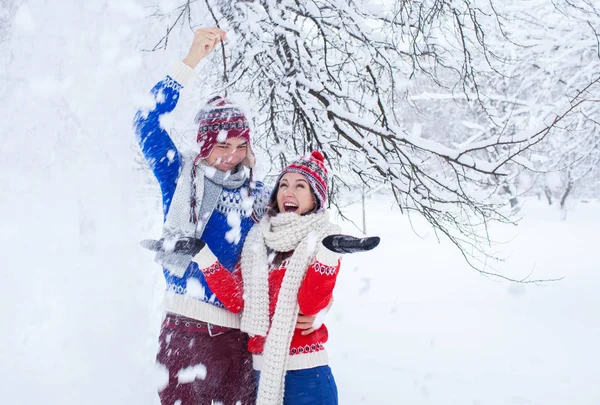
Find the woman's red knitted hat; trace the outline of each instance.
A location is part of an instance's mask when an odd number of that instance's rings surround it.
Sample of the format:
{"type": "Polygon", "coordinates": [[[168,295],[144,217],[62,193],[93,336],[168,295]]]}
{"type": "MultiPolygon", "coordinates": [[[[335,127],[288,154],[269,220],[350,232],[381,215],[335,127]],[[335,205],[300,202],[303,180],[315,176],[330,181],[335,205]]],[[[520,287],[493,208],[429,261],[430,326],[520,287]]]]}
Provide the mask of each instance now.
{"type": "Polygon", "coordinates": [[[328,172],[325,166],[325,156],[319,151],[313,151],[310,155],[304,156],[293,162],[282,170],[277,179],[275,187],[271,195],[271,205],[275,201],[281,178],[288,172],[294,172],[303,175],[308,181],[317,199],[318,206],[315,212],[319,212],[323,211],[326,205],[328,192],[327,187],[327,182],[328,172]]]}

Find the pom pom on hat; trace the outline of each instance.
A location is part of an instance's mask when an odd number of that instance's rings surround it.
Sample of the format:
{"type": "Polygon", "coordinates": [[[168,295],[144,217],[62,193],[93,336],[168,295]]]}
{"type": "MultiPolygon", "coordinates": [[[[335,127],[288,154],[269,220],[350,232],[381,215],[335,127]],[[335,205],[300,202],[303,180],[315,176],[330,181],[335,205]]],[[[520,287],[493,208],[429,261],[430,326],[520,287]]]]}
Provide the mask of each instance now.
{"type": "Polygon", "coordinates": [[[311,157],[312,157],[317,160],[324,163],[325,159],[324,155],[319,151],[314,151],[312,152],[311,153],[311,157]]]}

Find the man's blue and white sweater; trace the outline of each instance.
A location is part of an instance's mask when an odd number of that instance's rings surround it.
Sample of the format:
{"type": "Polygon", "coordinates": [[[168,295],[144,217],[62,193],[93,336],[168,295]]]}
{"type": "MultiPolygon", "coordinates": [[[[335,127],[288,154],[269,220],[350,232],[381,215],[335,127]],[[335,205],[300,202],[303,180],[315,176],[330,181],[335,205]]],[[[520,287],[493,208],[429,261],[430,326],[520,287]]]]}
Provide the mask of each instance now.
{"type": "MultiPolygon", "coordinates": [[[[183,164],[181,155],[166,130],[162,129],[159,121],[162,114],[172,112],[176,106],[183,86],[194,76],[194,70],[181,62],[168,76],[153,87],[151,93],[154,97],[156,105],[152,110],[139,110],[135,117],[134,125],[138,142],[147,161],[159,183],[162,192],[163,210],[165,221],[169,211],[183,164]]],[[[226,269],[232,272],[239,259],[244,241],[253,224],[266,212],[270,191],[260,182],[255,182],[251,191],[255,198],[252,215],[248,215],[242,207],[242,188],[248,190],[249,185],[248,181],[238,189],[223,189],[219,197],[217,204],[204,229],[202,238],[226,269]],[[224,235],[233,228],[228,224],[227,215],[231,212],[238,212],[241,218],[239,242],[230,243],[224,235]]],[[[196,263],[192,261],[181,278],[163,269],[167,285],[165,296],[165,310],[171,312],[221,326],[239,328],[239,316],[228,311],[212,292],[196,263]]]]}

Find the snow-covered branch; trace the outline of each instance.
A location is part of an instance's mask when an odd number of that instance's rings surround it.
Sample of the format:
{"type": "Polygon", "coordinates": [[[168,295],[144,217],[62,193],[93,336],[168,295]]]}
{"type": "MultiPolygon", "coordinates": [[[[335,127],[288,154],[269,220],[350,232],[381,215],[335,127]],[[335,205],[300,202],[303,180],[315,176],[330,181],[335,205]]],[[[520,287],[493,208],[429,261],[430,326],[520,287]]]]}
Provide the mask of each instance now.
{"type": "MultiPolygon", "coordinates": [[[[476,6],[467,1],[437,0],[391,2],[386,6],[348,0],[270,0],[227,2],[204,0],[213,22],[229,32],[222,59],[227,71],[220,84],[223,89],[243,93],[255,106],[259,143],[275,163],[284,164],[292,157],[316,149],[324,151],[333,170],[334,191],[361,183],[369,187],[388,186],[402,209],[420,212],[435,229],[452,240],[468,258],[484,253],[491,240],[486,230],[490,221],[513,222],[503,207],[513,202],[514,194],[506,192],[521,169],[536,169],[535,155],[550,143],[550,139],[563,131],[597,127],[592,118],[598,107],[591,101],[598,88],[598,74],[556,68],[557,61],[575,55],[578,49],[561,40],[554,58],[548,51],[547,30],[558,36],[565,33],[555,15],[541,23],[532,15],[534,6],[525,10],[513,1],[476,6]],[[418,118],[425,108],[433,120],[445,120],[436,127],[419,125],[418,118]],[[545,65],[539,56],[550,55],[545,65]],[[446,100],[454,103],[451,115],[446,100]],[[530,77],[519,74],[525,69],[530,77]],[[448,134],[438,128],[449,128],[448,134]]],[[[592,22],[579,45],[588,51],[598,55],[598,37],[592,22]]],[[[598,22],[596,8],[578,8],[560,3],[575,16],[598,22]]],[[[540,4],[539,8],[550,14],[557,11],[540,4]]],[[[181,22],[181,15],[174,15],[172,27],[181,22]]],[[[181,13],[185,13],[187,2],[181,5],[181,13]]]]}

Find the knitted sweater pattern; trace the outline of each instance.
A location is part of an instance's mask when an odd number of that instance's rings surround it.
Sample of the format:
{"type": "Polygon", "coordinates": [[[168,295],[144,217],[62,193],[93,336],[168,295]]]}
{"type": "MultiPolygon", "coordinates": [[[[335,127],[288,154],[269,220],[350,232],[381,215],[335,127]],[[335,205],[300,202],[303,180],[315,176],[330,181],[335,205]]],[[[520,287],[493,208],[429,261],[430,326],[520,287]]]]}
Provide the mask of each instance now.
{"type": "MultiPolygon", "coordinates": [[[[314,315],[327,307],[332,298],[333,292],[340,267],[339,255],[328,250],[324,247],[320,247],[315,258],[309,265],[305,276],[298,292],[298,301],[300,312],[306,315],[314,315]]],[[[233,313],[241,313],[244,308],[243,287],[241,268],[238,264],[233,272],[227,271],[209,249],[204,248],[195,258],[208,283],[221,302],[233,313]]],[[[298,328],[294,332],[288,353],[287,370],[310,368],[328,364],[328,359],[325,347],[328,337],[328,328],[323,324],[315,331],[309,335],[303,336],[298,328]]],[[[268,278],[269,288],[269,318],[272,320],[288,260],[276,266],[270,265],[268,278]]],[[[266,339],[264,336],[256,335],[250,337],[248,349],[254,355],[254,368],[260,371],[263,361],[262,356],[266,339]]]]}
{"type": "MultiPolygon", "coordinates": [[[[151,91],[156,103],[153,108],[137,111],[134,120],[135,134],[143,154],[161,188],[163,215],[166,220],[183,166],[182,155],[167,132],[160,126],[160,116],[173,111],[177,104],[183,84],[192,77],[193,71],[180,64],[172,73],[153,87],[151,91]]],[[[238,261],[245,238],[252,227],[266,212],[270,191],[262,182],[253,182],[252,188],[247,180],[241,187],[234,189],[222,189],[215,208],[205,226],[202,238],[219,259],[225,271],[232,271],[238,261]],[[247,198],[253,198],[252,209],[249,215],[247,198]]],[[[183,275],[175,275],[163,268],[166,281],[165,310],[178,314],[218,325],[239,328],[239,316],[228,311],[211,289],[196,263],[192,261],[183,275]]]]}

